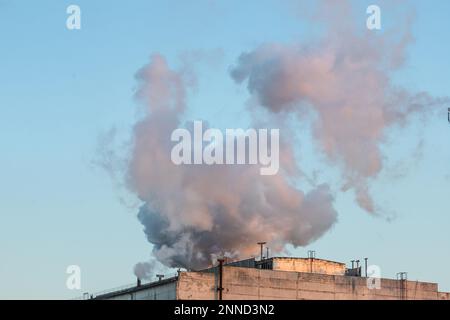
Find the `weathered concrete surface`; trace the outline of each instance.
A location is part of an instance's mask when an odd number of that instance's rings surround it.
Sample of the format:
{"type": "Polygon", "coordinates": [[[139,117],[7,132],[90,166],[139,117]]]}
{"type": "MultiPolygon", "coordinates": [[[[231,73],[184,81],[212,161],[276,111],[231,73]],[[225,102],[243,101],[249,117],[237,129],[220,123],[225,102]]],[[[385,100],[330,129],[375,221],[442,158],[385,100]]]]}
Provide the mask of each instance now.
{"type": "MultiPolygon", "coordinates": [[[[331,274],[326,274],[322,272],[338,272],[340,267],[333,268],[333,264],[326,264],[317,268],[320,273],[296,272],[227,266],[223,266],[223,300],[265,300],[272,299],[295,300],[299,299],[314,300],[395,300],[403,299],[416,300],[450,300],[450,293],[439,292],[437,283],[410,281],[401,281],[389,279],[380,279],[381,283],[380,289],[368,289],[367,279],[362,277],[353,277],[331,274]]],[[[163,280],[159,283],[153,283],[106,294],[97,299],[136,300],[215,300],[219,297],[217,292],[218,282],[218,274],[213,272],[180,272],[177,278],[163,280]]],[[[302,268],[302,263],[295,261],[290,264],[285,258],[284,263],[277,268],[302,268]]]]}
{"type": "Polygon", "coordinates": [[[178,300],[215,300],[217,296],[216,283],[216,277],[214,273],[194,272],[180,272],[177,284],[176,292],[176,296],[178,300]]]}
{"type": "MultiPolygon", "coordinates": [[[[223,280],[223,300],[246,300],[250,299],[257,300],[278,299],[293,300],[297,299],[334,300],[388,300],[409,299],[413,300],[434,299],[450,299],[450,295],[446,293],[439,293],[437,284],[423,282],[405,281],[402,286],[400,281],[388,279],[381,279],[381,289],[368,289],[366,278],[324,274],[280,271],[233,267],[224,267],[223,280]]],[[[177,299],[217,299],[217,275],[211,273],[181,272],[177,287],[177,299]]]]}
{"type": "Polygon", "coordinates": [[[342,263],[320,259],[310,258],[289,258],[283,257],[281,258],[275,257],[272,258],[273,264],[272,270],[301,272],[325,274],[336,275],[345,275],[346,265],[342,263]]]}
{"type": "Polygon", "coordinates": [[[450,300],[450,293],[446,292],[439,292],[438,295],[439,300],[450,300]]]}

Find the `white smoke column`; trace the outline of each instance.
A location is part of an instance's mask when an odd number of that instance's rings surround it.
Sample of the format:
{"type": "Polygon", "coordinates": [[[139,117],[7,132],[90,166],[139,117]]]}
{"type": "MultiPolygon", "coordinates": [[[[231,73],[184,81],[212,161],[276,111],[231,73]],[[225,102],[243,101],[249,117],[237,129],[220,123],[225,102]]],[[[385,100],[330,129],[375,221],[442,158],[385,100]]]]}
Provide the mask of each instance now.
{"type": "Polygon", "coordinates": [[[173,144],[170,140],[172,131],[182,126],[179,120],[186,108],[185,104],[187,84],[183,73],[171,70],[163,56],[153,55],[150,63],[136,74],[140,84],[137,96],[146,109],[144,117],[134,127],[132,152],[127,172],[128,184],[144,203],[138,215],[148,239],[154,246],[153,252],[155,257],[166,266],[196,269],[208,266],[215,254],[226,252],[231,256],[247,257],[258,251],[256,242],[263,240],[268,242],[273,252],[280,252],[286,244],[303,246],[320,237],[335,223],[337,214],[332,205],[334,200],[328,185],[321,185],[306,194],[289,183],[294,180],[290,150],[288,144],[280,149],[281,169],[275,176],[260,176],[259,166],[241,165],[174,165],[170,158],[173,144]],[[290,166],[284,171],[283,164],[290,166]]]}
{"type": "Polygon", "coordinates": [[[302,121],[307,114],[313,114],[313,135],[331,162],[337,164],[342,168],[345,179],[342,189],[354,188],[358,205],[371,213],[376,213],[376,207],[369,193],[369,182],[378,175],[383,166],[383,156],[380,151],[380,145],[384,142],[387,129],[395,125],[403,125],[413,114],[430,112],[432,106],[448,103],[448,99],[434,99],[426,93],[412,93],[394,86],[391,81],[392,72],[401,66],[404,60],[406,46],[411,40],[409,29],[410,20],[405,25],[405,30],[397,30],[396,36],[366,30],[363,25],[355,27],[352,23],[356,20],[352,17],[350,1],[321,1],[318,19],[324,23],[326,34],[321,42],[282,44],[272,43],[263,45],[250,52],[241,55],[231,74],[235,81],[239,83],[246,82],[250,93],[254,96],[259,104],[274,114],[283,113],[296,113],[302,121]]]}
{"type": "Polygon", "coordinates": [[[134,268],[134,273],[137,278],[143,280],[152,280],[156,274],[155,268],[156,262],[153,260],[149,260],[151,261],[137,263],[134,268]]]}

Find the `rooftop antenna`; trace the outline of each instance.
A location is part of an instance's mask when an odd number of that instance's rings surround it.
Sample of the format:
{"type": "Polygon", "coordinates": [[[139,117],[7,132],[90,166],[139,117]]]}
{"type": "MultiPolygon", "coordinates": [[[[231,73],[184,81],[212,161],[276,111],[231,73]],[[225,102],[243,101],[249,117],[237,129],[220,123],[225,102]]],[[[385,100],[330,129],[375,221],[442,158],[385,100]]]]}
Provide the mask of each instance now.
{"type": "Polygon", "coordinates": [[[368,275],[367,269],[368,267],[368,258],[366,258],[368,257],[364,258],[365,262],[365,276],[367,279],[368,275]]]}
{"type": "Polygon", "coordinates": [[[217,260],[219,263],[219,285],[217,289],[217,290],[219,294],[219,300],[222,300],[223,294],[223,289],[224,291],[223,284],[223,267],[225,259],[221,258],[217,260]]]}
{"type": "Polygon", "coordinates": [[[267,243],[265,242],[259,242],[256,244],[260,245],[261,261],[264,259],[263,254],[263,246],[267,243]]]}
{"type": "Polygon", "coordinates": [[[357,276],[361,276],[359,266],[360,260],[356,260],[356,270],[357,268],[356,272],[357,276]]]}
{"type": "Polygon", "coordinates": [[[164,277],[165,276],[161,274],[157,274],[156,276],[158,279],[158,281],[162,281],[162,280],[164,277]]]}
{"type": "Polygon", "coordinates": [[[312,273],[313,271],[313,261],[315,257],[315,251],[311,250],[309,250],[308,253],[308,257],[310,261],[309,260],[310,264],[310,271],[308,272],[312,273]]]}
{"type": "Polygon", "coordinates": [[[407,300],[407,272],[401,272],[397,273],[397,279],[400,283],[400,299],[403,300],[407,300]]]}

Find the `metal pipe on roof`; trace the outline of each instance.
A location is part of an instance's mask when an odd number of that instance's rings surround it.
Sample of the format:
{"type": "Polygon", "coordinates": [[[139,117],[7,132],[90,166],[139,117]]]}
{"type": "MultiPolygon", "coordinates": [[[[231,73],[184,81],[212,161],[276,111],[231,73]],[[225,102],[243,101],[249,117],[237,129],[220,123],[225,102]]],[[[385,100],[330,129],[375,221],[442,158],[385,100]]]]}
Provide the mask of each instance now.
{"type": "Polygon", "coordinates": [[[263,247],[265,243],[266,245],[266,242],[259,242],[256,244],[260,245],[260,253],[261,253],[260,257],[261,261],[262,261],[264,257],[263,256],[263,247]]]}

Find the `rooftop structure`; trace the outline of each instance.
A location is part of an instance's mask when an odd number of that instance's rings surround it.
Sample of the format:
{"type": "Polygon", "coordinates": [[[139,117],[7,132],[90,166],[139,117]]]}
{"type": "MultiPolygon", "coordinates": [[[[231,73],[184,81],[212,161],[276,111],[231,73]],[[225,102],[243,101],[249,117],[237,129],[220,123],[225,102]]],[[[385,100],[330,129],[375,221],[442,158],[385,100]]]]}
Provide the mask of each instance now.
{"type": "Polygon", "coordinates": [[[179,272],[176,276],[145,284],[138,281],[137,285],[91,296],[91,299],[136,300],[244,300],[288,299],[364,300],[380,299],[395,300],[450,300],[450,293],[439,292],[437,283],[432,283],[407,280],[406,273],[400,273],[397,279],[382,279],[370,278],[361,276],[361,266],[347,268],[344,263],[336,262],[317,258],[313,255],[308,258],[282,257],[274,257],[256,260],[254,258],[226,263],[221,262],[219,266],[199,271],[189,271],[179,272]]]}

